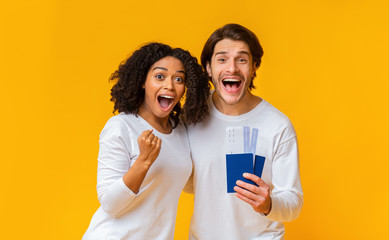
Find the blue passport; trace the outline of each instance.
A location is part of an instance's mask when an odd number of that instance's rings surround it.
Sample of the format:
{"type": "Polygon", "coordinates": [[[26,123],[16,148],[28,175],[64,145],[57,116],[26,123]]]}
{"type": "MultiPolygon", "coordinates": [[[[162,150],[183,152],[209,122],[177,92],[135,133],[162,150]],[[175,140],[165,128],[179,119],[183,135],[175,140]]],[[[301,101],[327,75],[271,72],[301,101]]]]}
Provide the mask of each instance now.
{"type": "Polygon", "coordinates": [[[265,157],[257,155],[255,155],[254,172],[255,175],[261,178],[262,176],[262,174],[264,166],[265,161],[265,157]]]}
{"type": "Polygon", "coordinates": [[[236,185],[236,181],[239,180],[255,185],[257,185],[254,182],[243,177],[243,173],[251,173],[261,177],[265,160],[265,157],[260,156],[256,155],[254,157],[253,153],[243,153],[239,154],[226,154],[226,163],[227,185],[227,193],[231,193],[235,192],[234,187],[236,185]]]}

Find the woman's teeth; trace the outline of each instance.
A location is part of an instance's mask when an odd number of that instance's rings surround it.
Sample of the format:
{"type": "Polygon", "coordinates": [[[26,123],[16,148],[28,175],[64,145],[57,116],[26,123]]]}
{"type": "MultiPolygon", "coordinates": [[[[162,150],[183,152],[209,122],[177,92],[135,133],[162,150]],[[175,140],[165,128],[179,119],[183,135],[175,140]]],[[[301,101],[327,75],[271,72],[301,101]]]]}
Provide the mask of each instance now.
{"type": "Polygon", "coordinates": [[[174,97],[166,95],[160,95],[162,96],[158,96],[158,101],[160,105],[163,109],[167,109],[166,108],[170,107],[174,100],[174,97]]]}

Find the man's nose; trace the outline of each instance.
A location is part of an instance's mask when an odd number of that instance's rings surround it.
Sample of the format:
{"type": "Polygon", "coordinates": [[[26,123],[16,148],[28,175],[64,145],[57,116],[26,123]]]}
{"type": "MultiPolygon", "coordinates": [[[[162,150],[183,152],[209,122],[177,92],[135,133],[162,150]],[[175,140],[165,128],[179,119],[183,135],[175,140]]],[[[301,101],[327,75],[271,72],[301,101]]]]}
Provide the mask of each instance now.
{"type": "Polygon", "coordinates": [[[235,73],[237,70],[236,62],[232,60],[231,60],[227,62],[227,68],[228,72],[233,73],[235,73]]]}

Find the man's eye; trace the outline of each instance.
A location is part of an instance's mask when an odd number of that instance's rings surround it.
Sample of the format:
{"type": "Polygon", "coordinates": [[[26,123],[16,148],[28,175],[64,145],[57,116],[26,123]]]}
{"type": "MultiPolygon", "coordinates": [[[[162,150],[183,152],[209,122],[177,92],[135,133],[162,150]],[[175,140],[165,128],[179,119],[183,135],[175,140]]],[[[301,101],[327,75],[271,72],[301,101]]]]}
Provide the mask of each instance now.
{"type": "Polygon", "coordinates": [[[241,63],[246,63],[247,61],[247,59],[239,59],[238,61],[241,63]]]}
{"type": "Polygon", "coordinates": [[[223,58],[220,58],[216,60],[219,62],[223,62],[227,61],[223,58]]]}

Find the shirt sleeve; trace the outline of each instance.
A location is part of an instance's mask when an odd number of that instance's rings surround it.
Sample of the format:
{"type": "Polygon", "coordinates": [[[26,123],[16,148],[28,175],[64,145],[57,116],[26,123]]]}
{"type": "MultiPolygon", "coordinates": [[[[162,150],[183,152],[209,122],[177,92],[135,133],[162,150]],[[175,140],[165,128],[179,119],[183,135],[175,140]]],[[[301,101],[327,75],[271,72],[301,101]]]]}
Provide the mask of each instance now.
{"type": "Polygon", "coordinates": [[[130,169],[131,150],[131,139],[135,139],[130,132],[123,120],[114,117],[109,120],[100,134],[97,177],[97,192],[99,201],[102,207],[106,212],[114,217],[118,216],[124,208],[130,204],[136,196],[125,184],[123,181],[123,175],[130,169]]]}
{"type": "MultiPolygon", "coordinates": [[[[185,185],[183,189],[184,192],[190,194],[194,194],[194,179],[193,181],[194,175],[194,166],[192,153],[190,153],[190,155],[192,163],[193,169],[192,167],[192,172],[185,185]]],[[[185,127],[186,135],[188,138],[188,128],[186,124],[184,125],[185,127]]],[[[189,138],[188,140],[188,144],[190,145],[189,138]]]]}
{"type": "Polygon", "coordinates": [[[303,202],[303,195],[300,178],[298,149],[297,138],[294,137],[284,142],[279,144],[273,159],[272,182],[274,187],[271,194],[272,202],[272,208],[270,212],[267,216],[270,220],[282,222],[291,221],[297,218],[302,208],[303,202]]]}
{"type": "Polygon", "coordinates": [[[188,179],[187,182],[184,187],[183,191],[189,194],[194,194],[194,189],[193,182],[194,172],[192,168],[192,172],[191,175],[188,179]]]}

